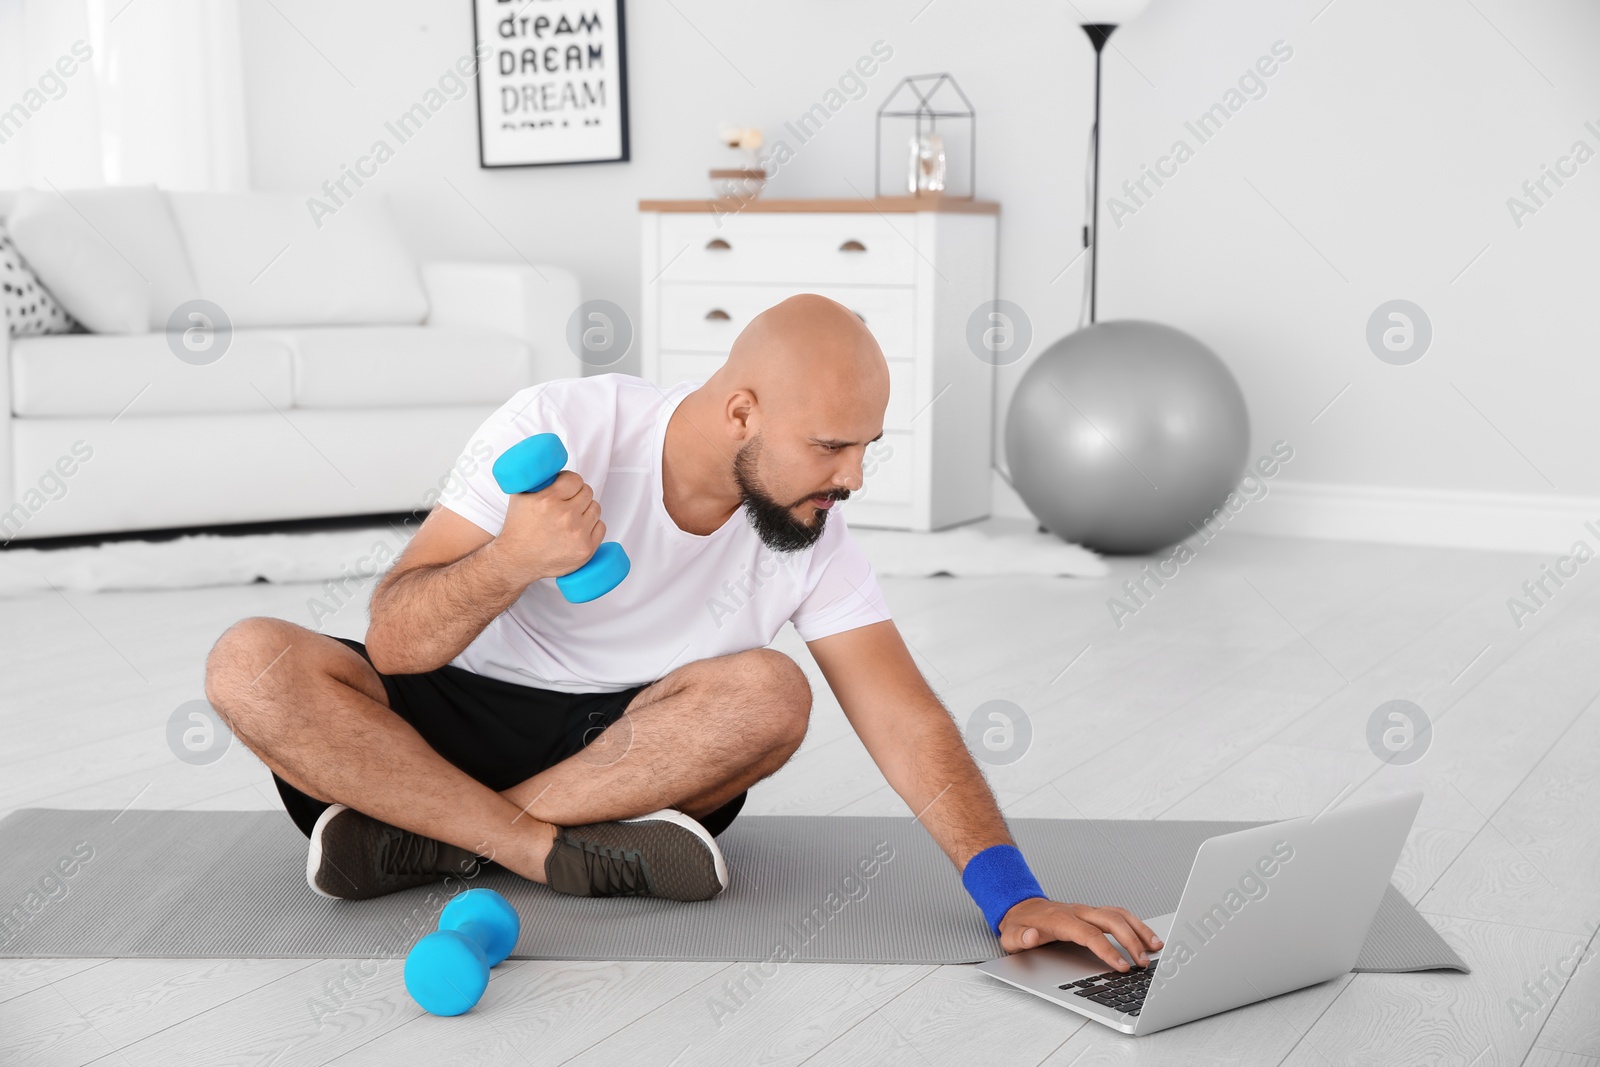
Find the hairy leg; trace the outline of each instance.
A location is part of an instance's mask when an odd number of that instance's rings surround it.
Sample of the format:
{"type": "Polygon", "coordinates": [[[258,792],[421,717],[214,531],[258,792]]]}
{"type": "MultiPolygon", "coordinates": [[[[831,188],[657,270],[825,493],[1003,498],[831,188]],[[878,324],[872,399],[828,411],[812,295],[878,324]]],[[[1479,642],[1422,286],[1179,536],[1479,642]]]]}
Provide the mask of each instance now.
{"type": "Polygon", "coordinates": [[[279,619],[257,618],[239,622],[220,638],[207,661],[206,696],[238,738],[283,779],[313,798],[346,804],[382,821],[489,857],[524,877],[541,882],[556,828],[631,817],[670,806],[702,818],[783,765],[799,746],[808,725],[812,694],[804,675],[788,656],[763,648],[688,664],[635,695],[624,715],[577,754],[498,795],[448,762],[388,706],[381,679],[360,655],[333,639],[279,619]]]}
{"type": "Polygon", "coordinates": [[[622,717],[592,740],[582,751],[500,794],[533,819],[564,826],[628,818],[672,806],[701,819],[781,767],[801,744],[809,722],[812,692],[804,673],[788,656],[770,649],[757,649],[688,663],[635,695],[622,717]]]}
{"type": "Polygon", "coordinates": [[[345,804],[387,823],[472,851],[532,880],[545,881],[544,867],[556,830],[449,763],[390,707],[380,678],[360,655],[336,640],[280,619],[252,618],[237,623],[221,637],[207,659],[206,697],[239,739],[283,779],[313,798],[345,804]]]}

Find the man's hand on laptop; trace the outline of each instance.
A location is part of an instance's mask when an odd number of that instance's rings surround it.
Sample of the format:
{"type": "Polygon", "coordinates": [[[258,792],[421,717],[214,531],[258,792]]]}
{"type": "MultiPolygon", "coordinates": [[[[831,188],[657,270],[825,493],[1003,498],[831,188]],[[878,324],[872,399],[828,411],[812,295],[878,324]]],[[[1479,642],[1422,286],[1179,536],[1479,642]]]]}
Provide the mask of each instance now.
{"type": "Polygon", "coordinates": [[[1148,952],[1159,950],[1163,943],[1147,925],[1127,910],[1119,907],[1096,907],[1080,904],[1062,903],[1035,896],[1011,906],[1000,923],[1001,945],[1008,953],[1036,947],[1051,941],[1073,942],[1087,948],[1114,970],[1125,971],[1130,966],[1105,935],[1111,934],[1126,948],[1140,966],[1149,966],[1148,952]]]}

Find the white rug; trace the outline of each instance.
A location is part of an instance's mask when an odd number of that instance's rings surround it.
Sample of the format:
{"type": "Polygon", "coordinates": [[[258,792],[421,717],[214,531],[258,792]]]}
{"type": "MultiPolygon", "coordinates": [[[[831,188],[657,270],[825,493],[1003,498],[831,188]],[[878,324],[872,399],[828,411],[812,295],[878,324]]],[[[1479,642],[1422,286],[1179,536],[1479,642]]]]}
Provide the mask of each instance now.
{"type": "MultiPolygon", "coordinates": [[[[198,534],[162,541],[124,540],[90,546],[53,549],[13,548],[0,553],[0,597],[48,590],[87,591],[178,588],[251,583],[259,579],[274,583],[312,583],[365,571],[369,578],[374,559],[396,558],[408,539],[402,526],[375,525],[336,531],[267,533],[236,535],[198,534]]],[[[1016,519],[993,519],[930,534],[852,527],[851,534],[864,549],[879,576],[930,576],[1024,575],[1096,577],[1107,573],[1106,563],[1091,551],[1039,532],[1032,521],[1016,519]]]]}
{"type": "Polygon", "coordinates": [[[994,518],[933,533],[920,533],[852,527],[849,533],[864,548],[878,576],[924,576],[946,573],[953,576],[1016,575],[1098,577],[1109,573],[1106,563],[1092,551],[1039,531],[1033,520],[994,518]]]}

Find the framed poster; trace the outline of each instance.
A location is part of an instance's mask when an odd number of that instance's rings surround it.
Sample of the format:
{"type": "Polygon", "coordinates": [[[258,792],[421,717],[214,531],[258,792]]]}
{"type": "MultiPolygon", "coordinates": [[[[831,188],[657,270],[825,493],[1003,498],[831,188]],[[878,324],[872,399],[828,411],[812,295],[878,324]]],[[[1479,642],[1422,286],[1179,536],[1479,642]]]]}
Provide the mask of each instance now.
{"type": "Polygon", "coordinates": [[[624,15],[624,0],[473,0],[476,54],[483,56],[477,73],[480,165],[485,168],[628,161],[629,145],[624,15]]]}

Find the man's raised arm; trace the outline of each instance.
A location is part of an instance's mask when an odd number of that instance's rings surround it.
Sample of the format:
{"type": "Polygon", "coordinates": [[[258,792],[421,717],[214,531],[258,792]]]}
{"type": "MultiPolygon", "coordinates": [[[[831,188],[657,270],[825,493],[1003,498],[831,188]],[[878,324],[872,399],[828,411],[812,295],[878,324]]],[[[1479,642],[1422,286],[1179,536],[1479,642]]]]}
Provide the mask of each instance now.
{"type": "Polygon", "coordinates": [[[535,581],[572,572],[589,559],[604,539],[606,530],[591,489],[576,472],[562,471],[551,485],[540,492],[511,495],[504,526],[496,537],[442,505],[431,512],[401,556],[374,590],[369,607],[370,620],[365,645],[373,666],[382,674],[419,674],[451,662],[535,581]]]}

